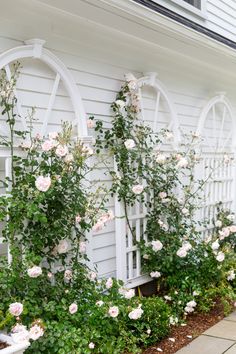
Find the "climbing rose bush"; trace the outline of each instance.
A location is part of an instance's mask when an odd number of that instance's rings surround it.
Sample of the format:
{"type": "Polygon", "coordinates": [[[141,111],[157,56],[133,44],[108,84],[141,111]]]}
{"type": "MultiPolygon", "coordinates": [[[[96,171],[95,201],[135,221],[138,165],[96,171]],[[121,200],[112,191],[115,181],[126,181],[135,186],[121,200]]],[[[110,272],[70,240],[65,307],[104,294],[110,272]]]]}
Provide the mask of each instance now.
{"type": "Polygon", "coordinates": [[[104,280],[98,279],[96,269],[90,269],[86,253],[88,232],[101,230],[114,218],[113,213],[105,207],[108,191],[102,187],[90,182],[88,177],[94,167],[90,157],[95,153],[92,147],[73,137],[73,128],[65,122],[59,132],[51,132],[45,138],[34,133],[34,110],[26,117],[29,128],[27,132],[17,130],[16,125],[18,118],[15,107],[17,102],[14,91],[19,71],[19,64],[12,69],[13,77],[10,83],[6,77],[6,73],[2,70],[0,81],[0,107],[8,125],[9,137],[1,137],[1,143],[11,153],[11,175],[1,182],[6,191],[0,198],[0,219],[3,223],[2,237],[8,244],[12,260],[10,265],[5,260],[0,260],[0,328],[8,331],[16,343],[25,340],[32,342],[26,353],[96,353],[119,354],[125,352],[139,353],[142,346],[160,339],[169,332],[170,307],[161,299],[139,299],[133,289],[126,289],[122,283],[110,278],[104,280]],[[150,310],[151,302],[160,313],[158,319],[146,315],[150,310]]]}
{"type": "MultiPolygon", "coordinates": [[[[132,75],[128,75],[125,82],[112,105],[113,115],[111,128],[104,129],[102,121],[97,121],[95,129],[97,133],[96,148],[98,152],[104,151],[115,159],[115,168],[110,168],[109,171],[113,181],[111,193],[115,194],[124,207],[124,217],[126,221],[127,229],[135,241],[137,232],[130,219],[132,207],[138,202],[145,213],[145,228],[138,245],[141,252],[143,272],[148,274],[156,281],[159,294],[172,306],[175,318],[184,316],[195,311],[197,304],[196,296],[202,294],[204,289],[211,287],[220,287],[226,278],[234,278],[235,265],[225,274],[225,268],[230,259],[236,259],[233,250],[235,246],[235,226],[228,223],[233,224],[235,217],[231,214],[226,219],[228,227],[222,221],[223,217],[216,220],[217,234],[213,232],[210,238],[203,239],[201,229],[213,220],[197,220],[197,214],[198,208],[204,201],[201,196],[205,185],[215,171],[212,170],[206,180],[199,180],[195,178],[195,172],[201,159],[201,151],[200,147],[201,139],[195,132],[187,135],[183,134],[181,144],[176,147],[173,132],[165,129],[155,133],[151,126],[142,120],[140,112],[140,100],[137,80],[132,75]]],[[[219,168],[224,164],[233,163],[230,159],[225,156],[219,168]]],[[[225,284],[230,289],[231,285],[225,284]]]]}

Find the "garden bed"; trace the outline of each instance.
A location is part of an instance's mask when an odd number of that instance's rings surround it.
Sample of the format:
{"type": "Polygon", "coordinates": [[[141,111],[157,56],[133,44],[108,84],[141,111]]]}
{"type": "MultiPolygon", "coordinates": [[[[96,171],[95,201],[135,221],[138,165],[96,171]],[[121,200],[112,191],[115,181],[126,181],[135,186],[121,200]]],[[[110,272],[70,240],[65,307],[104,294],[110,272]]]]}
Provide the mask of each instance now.
{"type": "Polygon", "coordinates": [[[145,350],[144,350],[143,354],[153,354],[158,352],[157,348],[163,349],[163,354],[173,354],[188,344],[197,337],[211,327],[224,318],[224,309],[222,303],[219,302],[210,312],[206,313],[199,313],[188,316],[188,318],[186,326],[182,326],[174,327],[168,337],[164,339],[155,345],[145,350]],[[174,338],[174,342],[169,339],[174,338]]]}

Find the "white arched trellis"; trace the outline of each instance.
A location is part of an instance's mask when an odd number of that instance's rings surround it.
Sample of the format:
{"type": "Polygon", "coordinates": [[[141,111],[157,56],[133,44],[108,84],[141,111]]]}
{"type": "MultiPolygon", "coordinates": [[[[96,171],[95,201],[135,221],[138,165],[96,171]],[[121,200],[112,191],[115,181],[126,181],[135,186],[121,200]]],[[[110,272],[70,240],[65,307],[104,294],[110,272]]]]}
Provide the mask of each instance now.
{"type": "MultiPolygon", "coordinates": [[[[65,87],[71,100],[76,119],[73,123],[78,128],[77,134],[82,138],[87,136],[87,128],[84,109],[80,94],[71,74],[62,61],[51,52],[43,47],[45,41],[40,39],[32,39],[25,41],[25,45],[13,48],[5,52],[0,55],[0,69],[5,68],[8,79],[11,79],[10,63],[27,58],[38,59],[48,65],[55,74],[55,79],[53,87],[46,112],[44,117],[41,131],[41,135],[45,135],[47,128],[48,120],[50,116],[56,96],[58,87],[61,80],[65,87]]],[[[24,116],[22,113],[20,101],[18,99],[17,106],[18,112],[21,117],[23,129],[27,128],[24,116]]],[[[17,98],[17,92],[15,92],[17,98]]]]}
{"type": "Polygon", "coordinates": [[[164,128],[172,131],[174,135],[173,144],[176,148],[180,140],[179,124],[177,115],[175,111],[174,104],[168,91],[165,87],[163,83],[157,78],[157,73],[153,72],[149,72],[142,77],[137,80],[137,84],[139,89],[140,105],[141,110],[140,114],[143,121],[145,121],[145,99],[143,93],[143,89],[148,87],[155,91],[154,100],[152,115],[152,123],[151,125],[154,132],[159,132],[160,128],[164,128]],[[161,101],[165,102],[168,112],[166,112],[168,117],[165,122],[161,122],[161,101]]]}
{"type": "MultiPolygon", "coordinates": [[[[4,68],[9,81],[11,78],[11,63],[25,59],[39,60],[48,66],[55,75],[55,77],[52,89],[42,122],[40,133],[42,137],[46,134],[50,116],[53,108],[60,82],[62,83],[70,99],[75,118],[72,124],[76,129],[76,135],[85,143],[90,143],[92,139],[88,135],[86,120],[86,115],[83,107],[83,103],[78,89],[71,74],[62,61],[51,52],[42,46],[46,41],[39,39],[26,40],[24,45],[13,48],[5,52],[0,55],[0,70],[4,68]]],[[[11,172],[10,169],[11,165],[9,153],[8,149],[1,148],[0,153],[1,171],[0,169],[1,178],[10,177],[11,172]]],[[[17,100],[17,112],[22,126],[22,130],[28,130],[25,118],[22,109],[22,105],[16,88],[14,93],[17,100]]],[[[6,248],[1,245],[2,239],[0,235],[0,257],[3,252],[1,250],[6,248]]],[[[1,126],[0,129],[1,134],[7,136],[8,134],[1,126]]],[[[11,256],[8,250],[8,261],[11,262],[11,256]]],[[[89,245],[89,256],[91,259],[91,245],[89,245]]],[[[1,194],[7,191],[1,190],[1,194]]],[[[90,239],[92,235],[88,235],[88,239],[90,239]]],[[[35,104],[32,101],[32,106],[35,104]]]]}
{"type": "MultiPolygon", "coordinates": [[[[123,204],[116,200],[115,204],[116,216],[116,245],[117,267],[117,277],[125,282],[129,286],[134,287],[146,282],[151,279],[142,273],[140,252],[138,248],[137,244],[142,238],[147,241],[145,237],[146,223],[146,217],[147,211],[143,203],[136,202],[132,208],[128,208],[129,223],[133,231],[133,234],[127,226],[123,204]]],[[[137,80],[138,92],[140,104],[140,119],[149,124],[156,133],[162,129],[167,129],[173,132],[174,138],[171,147],[165,147],[166,150],[177,148],[180,141],[180,136],[178,118],[170,95],[161,81],[157,79],[157,73],[150,72],[137,80]],[[144,90],[151,89],[150,96],[144,90]],[[148,111],[148,117],[145,115],[148,111]]]]}
{"type": "MultiPolygon", "coordinates": [[[[205,185],[203,194],[204,200],[204,204],[201,210],[201,219],[207,219],[212,221],[216,219],[216,206],[220,201],[224,207],[235,211],[234,195],[235,191],[235,167],[231,161],[234,159],[236,150],[236,142],[235,138],[236,128],[236,124],[231,105],[224,93],[219,93],[208,102],[203,109],[200,117],[197,129],[197,134],[201,136],[202,140],[202,159],[198,173],[199,177],[207,181],[205,185]]],[[[204,231],[205,235],[209,234],[215,225],[211,222],[204,231]]]]}

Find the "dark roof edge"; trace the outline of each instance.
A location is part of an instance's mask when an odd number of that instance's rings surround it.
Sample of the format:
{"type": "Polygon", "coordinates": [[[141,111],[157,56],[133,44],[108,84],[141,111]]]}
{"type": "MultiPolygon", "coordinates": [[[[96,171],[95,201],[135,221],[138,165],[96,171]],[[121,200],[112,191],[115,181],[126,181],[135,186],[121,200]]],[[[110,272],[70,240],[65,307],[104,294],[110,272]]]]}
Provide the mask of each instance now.
{"type": "Polygon", "coordinates": [[[226,45],[231,48],[236,49],[236,42],[233,41],[209,29],[208,29],[201,25],[169,9],[168,9],[161,5],[151,0],[131,0],[142,5],[169,18],[188,27],[217,41],[226,45]]]}

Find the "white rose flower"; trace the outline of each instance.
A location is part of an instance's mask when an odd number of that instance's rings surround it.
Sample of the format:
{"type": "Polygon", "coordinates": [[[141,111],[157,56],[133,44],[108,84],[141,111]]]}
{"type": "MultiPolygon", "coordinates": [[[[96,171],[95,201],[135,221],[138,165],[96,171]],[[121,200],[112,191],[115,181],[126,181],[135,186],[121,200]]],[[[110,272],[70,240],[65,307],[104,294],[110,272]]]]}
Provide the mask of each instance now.
{"type": "Polygon", "coordinates": [[[12,315],[16,317],[20,316],[23,311],[23,304],[16,302],[15,303],[11,303],[9,306],[9,311],[12,315]]]}
{"type": "Polygon", "coordinates": [[[163,243],[162,245],[161,241],[157,240],[155,242],[155,240],[151,242],[152,248],[154,251],[160,251],[163,247],[163,243]]]}
{"type": "Polygon", "coordinates": [[[64,159],[65,163],[69,164],[69,163],[73,162],[74,159],[73,154],[70,153],[66,155],[64,159]]]}
{"type": "Polygon", "coordinates": [[[189,216],[189,210],[187,208],[183,208],[182,211],[183,215],[187,216],[188,214],[189,216]]]}
{"type": "Polygon", "coordinates": [[[139,307],[131,311],[128,315],[129,318],[135,320],[139,319],[142,315],[144,311],[140,308],[142,307],[139,307]]]}
{"type": "Polygon", "coordinates": [[[96,305],[100,307],[105,303],[101,300],[100,300],[96,302],[96,305]]]}
{"type": "Polygon", "coordinates": [[[143,191],[144,187],[142,185],[138,184],[136,186],[135,184],[132,188],[133,193],[137,195],[141,194],[143,191]]]}
{"type": "Polygon", "coordinates": [[[212,243],[212,247],[211,245],[212,250],[218,250],[220,246],[218,238],[216,241],[212,243]]]}
{"type": "Polygon", "coordinates": [[[107,280],[105,285],[107,289],[110,289],[113,285],[113,281],[111,277],[110,276],[107,280]]]}
{"type": "Polygon", "coordinates": [[[164,299],[167,301],[171,301],[172,299],[170,296],[166,295],[165,294],[164,299]]]}
{"type": "Polygon", "coordinates": [[[72,303],[69,307],[69,310],[70,314],[75,314],[78,310],[78,305],[76,303],[72,303]]]}
{"type": "Polygon", "coordinates": [[[47,152],[51,150],[54,146],[53,142],[50,140],[46,140],[42,145],[42,150],[45,152],[47,152]]]}
{"type": "Polygon", "coordinates": [[[58,145],[55,152],[58,157],[63,157],[68,154],[68,147],[64,145],[58,145]]]}
{"type": "Polygon", "coordinates": [[[192,249],[192,244],[191,246],[190,242],[184,242],[182,245],[182,249],[186,250],[187,252],[192,249]]]}
{"type": "Polygon", "coordinates": [[[38,266],[33,266],[33,267],[28,269],[27,272],[29,276],[29,277],[34,278],[36,278],[40,276],[41,274],[42,276],[42,268],[38,266]]]}
{"type": "Polygon", "coordinates": [[[225,258],[225,257],[224,253],[220,251],[217,255],[216,258],[217,261],[219,262],[223,262],[225,258]]]}
{"type": "Polygon", "coordinates": [[[126,299],[130,299],[134,297],[135,295],[135,290],[134,289],[130,289],[124,292],[124,296],[126,299]]]}
{"type": "Polygon", "coordinates": [[[236,233],[236,225],[231,225],[229,228],[231,233],[236,233]]]}
{"type": "Polygon", "coordinates": [[[233,281],[235,278],[235,274],[234,270],[232,270],[228,272],[227,280],[229,281],[233,281]]]}
{"type": "Polygon", "coordinates": [[[216,220],[215,225],[217,228],[221,228],[222,226],[222,221],[218,220],[216,220]]]}
{"type": "Polygon", "coordinates": [[[230,221],[232,221],[233,222],[235,218],[235,215],[233,214],[229,214],[226,218],[230,221]]]}
{"type": "Polygon", "coordinates": [[[59,243],[56,248],[58,253],[61,254],[66,253],[68,251],[69,247],[69,245],[67,241],[65,240],[60,240],[59,243]]]}
{"type": "Polygon", "coordinates": [[[51,178],[48,176],[49,177],[39,176],[36,179],[35,184],[36,188],[40,191],[45,192],[50,188],[51,184],[51,178]]]}
{"type": "Polygon", "coordinates": [[[34,341],[38,339],[42,336],[43,336],[44,332],[43,328],[40,326],[36,324],[32,326],[29,331],[30,339],[34,340],[34,341]]]}
{"type": "Polygon", "coordinates": [[[188,307],[196,307],[197,303],[193,300],[189,301],[186,305],[188,307]]]}
{"type": "Polygon", "coordinates": [[[124,143],[125,146],[127,150],[129,150],[133,149],[136,145],[134,140],[132,139],[127,139],[124,143]]]}
{"type": "Polygon", "coordinates": [[[164,164],[166,161],[166,156],[163,154],[158,154],[156,158],[156,162],[159,164],[164,164]]]}
{"type": "Polygon", "coordinates": [[[116,318],[119,314],[119,308],[117,306],[113,306],[109,308],[108,313],[111,317],[116,318]]]}
{"type": "Polygon", "coordinates": [[[179,159],[177,165],[178,168],[186,168],[188,165],[188,160],[185,158],[183,157],[179,159]]]}
{"type": "Polygon", "coordinates": [[[94,349],[95,348],[95,344],[92,342],[90,342],[89,345],[89,349],[94,349]]]}
{"type": "Polygon", "coordinates": [[[176,254],[181,258],[185,258],[187,255],[187,250],[185,248],[181,247],[177,252],[176,254]]]}
{"type": "Polygon", "coordinates": [[[69,280],[71,280],[73,276],[73,274],[71,270],[65,270],[64,275],[64,279],[69,280]]]}
{"type": "Polygon", "coordinates": [[[126,104],[125,101],[121,100],[116,100],[115,103],[116,105],[120,110],[124,108],[126,104]]]}
{"type": "Polygon", "coordinates": [[[93,271],[89,271],[87,277],[88,275],[88,279],[92,281],[94,281],[97,277],[97,273],[93,271]]]}
{"type": "Polygon", "coordinates": [[[161,275],[162,274],[158,271],[154,271],[150,273],[150,277],[155,278],[159,278],[161,275]]]}

